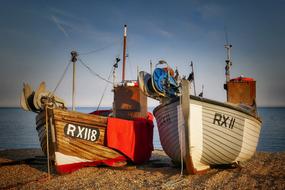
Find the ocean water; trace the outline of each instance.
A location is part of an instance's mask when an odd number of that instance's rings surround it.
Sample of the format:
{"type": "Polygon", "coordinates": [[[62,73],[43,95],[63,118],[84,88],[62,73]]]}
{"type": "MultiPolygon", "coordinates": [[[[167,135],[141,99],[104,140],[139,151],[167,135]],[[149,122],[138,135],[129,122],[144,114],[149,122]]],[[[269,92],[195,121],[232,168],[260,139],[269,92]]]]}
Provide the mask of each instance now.
{"type": "MultiPolygon", "coordinates": [[[[40,148],[40,146],[35,125],[35,118],[36,114],[31,112],[26,112],[19,108],[0,108],[0,150],[7,149],[30,148],[40,148]]],[[[263,123],[258,146],[256,151],[261,151],[276,152],[285,151],[285,108],[271,108],[263,107],[258,109],[259,114],[262,119],[263,123]]],[[[153,144],[156,149],[162,149],[159,138],[158,130],[155,123],[154,131],[153,144]]],[[[79,108],[76,110],[86,113],[90,112],[94,110],[94,108],[79,108]]],[[[152,112],[153,108],[150,108],[149,111],[152,112]]]]}
{"type": "Polygon", "coordinates": [[[257,147],[257,151],[265,151],[274,152],[285,151],[285,107],[276,107],[278,108],[270,107],[271,108],[265,107],[263,107],[258,109],[259,116],[262,118],[262,124],[261,133],[258,146],[257,147]]]}

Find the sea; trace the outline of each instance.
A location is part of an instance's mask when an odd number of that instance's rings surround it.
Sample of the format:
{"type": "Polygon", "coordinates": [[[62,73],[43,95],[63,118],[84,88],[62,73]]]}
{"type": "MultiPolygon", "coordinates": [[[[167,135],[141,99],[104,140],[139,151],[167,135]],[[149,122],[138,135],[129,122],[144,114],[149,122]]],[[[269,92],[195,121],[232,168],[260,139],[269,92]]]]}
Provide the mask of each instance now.
{"type": "MultiPolygon", "coordinates": [[[[34,148],[40,148],[40,145],[35,125],[35,113],[25,111],[20,108],[0,108],[0,150],[11,149],[34,148]]],[[[258,110],[259,115],[262,119],[262,127],[259,142],[257,147],[257,151],[274,152],[285,152],[285,107],[259,107],[258,110]]],[[[155,125],[154,129],[153,144],[155,149],[162,149],[159,138],[158,129],[154,120],[155,125]]],[[[78,107],[77,111],[88,113],[94,111],[94,108],[88,107],[78,107]]],[[[149,111],[152,112],[153,108],[150,108],[149,111]]]]}

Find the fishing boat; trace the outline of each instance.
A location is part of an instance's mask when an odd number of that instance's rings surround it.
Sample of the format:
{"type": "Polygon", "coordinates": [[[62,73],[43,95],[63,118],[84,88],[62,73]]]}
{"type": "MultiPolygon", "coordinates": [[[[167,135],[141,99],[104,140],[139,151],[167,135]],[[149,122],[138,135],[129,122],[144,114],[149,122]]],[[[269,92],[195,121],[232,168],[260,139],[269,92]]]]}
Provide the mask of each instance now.
{"type": "MultiPolygon", "coordinates": [[[[71,51],[71,61],[73,64],[73,85],[72,110],[68,110],[65,102],[54,94],[54,91],[50,92],[46,90],[45,82],[42,82],[34,92],[29,84],[24,83],[21,99],[21,106],[24,110],[36,112],[36,127],[43,152],[48,156],[48,171],[53,163],[57,172],[61,174],[74,171],[86,166],[106,165],[116,167],[123,166],[130,162],[137,164],[141,164],[149,160],[153,147],[152,141],[153,137],[153,115],[147,112],[147,98],[139,89],[137,80],[130,81],[125,79],[126,49],[127,27],[125,25],[124,32],[123,64],[122,82],[118,83],[113,82],[114,100],[112,110],[97,110],[89,114],[79,112],[75,110],[75,66],[79,56],[77,52],[71,51]]],[[[113,68],[113,73],[115,76],[115,70],[118,66],[119,58],[117,58],[113,68]]]]}
{"type": "Polygon", "coordinates": [[[200,93],[200,96],[191,95],[190,90],[191,84],[194,74],[192,64],[192,72],[187,79],[181,79],[178,75],[174,76],[173,72],[165,61],[159,61],[152,75],[142,71],[139,74],[140,90],[148,96],[160,101],[160,105],[155,108],[153,112],[156,119],[162,148],[173,161],[182,165],[186,165],[186,171],[190,174],[202,173],[206,171],[213,165],[238,164],[251,158],[255,152],[258,143],[262,121],[258,116],[256,108],[256,80],[249,78],[241,77],[230,79],[230,68],[232,64],[230,56],[230,49],[232,46],[227,44],[226,75],[226,83],[224,86],[227,91],[227,102],[221,102],[205,98],[200,93]],[[163,64],[167,66],[159,67],[163,64]]]}

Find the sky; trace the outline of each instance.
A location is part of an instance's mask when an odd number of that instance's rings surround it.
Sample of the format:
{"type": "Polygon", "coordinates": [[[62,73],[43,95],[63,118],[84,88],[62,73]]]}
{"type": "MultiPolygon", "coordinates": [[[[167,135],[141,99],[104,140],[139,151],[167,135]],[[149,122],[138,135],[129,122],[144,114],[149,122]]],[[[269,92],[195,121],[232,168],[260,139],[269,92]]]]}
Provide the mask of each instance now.
{"type": "MultiPolygon", "coordinates": [[[[241,75],[254,78],[257,82],[257,106],[285,106],[285,12],[285,0],[266,0],[244,0],[237,1],[231,0],[206,1],[194,0],[103,0],[84,0],[80,1],[72,0],[61,1],[43,0],[1,0],[0,12],[0,106],[11,107],[19,106],[23,82],[28,82],[35,90],[42,80],[46,82],[48,90],[53,91],[70,60],[70,52],[75,49],[79,54],[79,58],[94,71],[107,79],[117,56],[122,57],[123,25],[128,24],[126,79],[136,79],[137,69],[150,72],[149,62],[157,63],[161,59],[166,60],[173,69],[177,67],[181,75],[187,75],[191,72],[190,61],[194,63],[196,90],[199,94],[204,84],[204,97],[224,102],[226,98],[226,93],[223,87],[225,80],[225,64],[226,52],[224,47],[226,32],[229,43],[233,44],[232,53],[233,65],[231,69],[231,78],[237,77],[241,75]]],[[[112,86],[94,75],[78,62],[76,66],[76,106],[85,106],[96,107],[103,95],[101,106],[111,106],[113,99],[112,86]]],[[[72,67],[69,67],[64,78],[56,91],[56,95],[62,98],[71,106],[72,78],[72,67]]],[[[121,61],[117,73],[117,81],[121,80],[121,61]]],[[[159,103],[149,99],[149,106],[154,106],[159,103]]]]}

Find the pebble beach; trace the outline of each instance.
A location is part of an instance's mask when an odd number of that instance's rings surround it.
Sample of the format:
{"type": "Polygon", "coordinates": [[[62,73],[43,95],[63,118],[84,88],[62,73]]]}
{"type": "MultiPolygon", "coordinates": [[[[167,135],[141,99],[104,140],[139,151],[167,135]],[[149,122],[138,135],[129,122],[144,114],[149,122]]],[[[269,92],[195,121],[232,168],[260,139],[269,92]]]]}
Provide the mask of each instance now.
{"type": "Polygon", "coordinates": [[[52,169],[49,177],[47,173],[47,165],[45,157],[40,149],[16,149],[12,150],[4,150],[0,151],[0,189],[285,189],[285,164],[283,163],[285,159],[285,152],[278,153],[258,152],[254,155],[252,159],[244,163],[239,167],[228,166],[224,167],[216,167],[211,169],[204,174],[196,175],[185,175],[181,176],[180,168],[174,165],[161,149],[153,151],[150,161],[142,165],[133,165],[129,164],[124,167],[118,168],[104,167],[106,166],[84,168],[69,174],[59,175],[52,169]]]}

